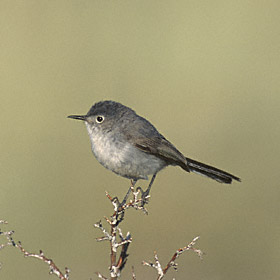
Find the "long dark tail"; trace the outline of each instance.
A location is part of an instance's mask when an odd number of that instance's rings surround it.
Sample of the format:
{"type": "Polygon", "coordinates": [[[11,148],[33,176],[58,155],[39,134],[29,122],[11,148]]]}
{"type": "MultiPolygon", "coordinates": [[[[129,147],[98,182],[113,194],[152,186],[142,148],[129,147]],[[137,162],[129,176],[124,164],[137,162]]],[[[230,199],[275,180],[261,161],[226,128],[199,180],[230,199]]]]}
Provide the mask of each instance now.
{"type": "Polygon", "coordinates": [[[187,170],[187,168],[182,167],[188,171],[189,171],[203,175],[213,179],[221,183],[231,184],[232,180],[241,181],[240,178],[237,177],[231,174],[216,168],[188,158],[186,158],[188,164],[187,166],[189,170],[187,170]]]}

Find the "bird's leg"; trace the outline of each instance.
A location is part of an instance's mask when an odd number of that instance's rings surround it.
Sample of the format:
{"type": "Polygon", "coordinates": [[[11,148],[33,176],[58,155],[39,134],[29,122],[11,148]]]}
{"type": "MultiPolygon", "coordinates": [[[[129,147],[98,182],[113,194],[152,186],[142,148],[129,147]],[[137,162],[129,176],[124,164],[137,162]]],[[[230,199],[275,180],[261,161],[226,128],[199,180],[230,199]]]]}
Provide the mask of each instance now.
{"type": "Polygon", "coordinates": [[[122,221],[124,217],[124,213],[125,213],[123,208],[126,203],[126,202],[131,191],[134,187],[137,181],[138,180],[135,179],[131,180],[131,185],[128,190],[122,202],[120,203],[117,197],[113,198],[113,199],[116,203],[117,207],[114,215],[116,215],[117,223],[118,224],[122,221]]]}
{"type": "Polygon", "coordinates": [[[123,200],[120,204],[119,207],[121,207],[125,204],[132,189],[132,187],[133,189],[137,181],[138,180],[134,179],[132,180],[131,181],[131,185],[128,190],[123,200]]]}
{"type": "Polygon", "coordinates": [[[137,188],[137,190],[140,190],[141,194],[142,201],[141,206],[143,207],[144,205],[148,203],[149,194],[153,183],[156,177],[157,173],[155,173],[152,177],[148,187],[146,191],[143,191],[141,187],[137,188]]]}

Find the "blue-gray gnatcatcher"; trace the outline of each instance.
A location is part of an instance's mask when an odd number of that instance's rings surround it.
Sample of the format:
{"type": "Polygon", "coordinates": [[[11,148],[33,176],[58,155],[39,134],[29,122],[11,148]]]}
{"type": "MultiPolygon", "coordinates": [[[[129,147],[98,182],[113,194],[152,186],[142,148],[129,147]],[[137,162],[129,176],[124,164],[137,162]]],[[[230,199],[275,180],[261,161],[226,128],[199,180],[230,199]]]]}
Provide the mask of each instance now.
{"type": "Polygon", "coordinates": [[[201,174],[222,183],[230,184],[232,180],[241,181],[238,177],[216,168],[199,162],[186,157],[180,152],[162,135],[158,131],[151,123],[144,118],[136,114],[132,109],[114,101],[102,101],[93,105],[86,115],[70,115],[69,118],[80,120],[85,122],[90,139],[93,153],[97,159],[103,166],[117,174],[133,180],[133,186],[140,179],[148,179],[148,175],[153,175],[152,179],[149,186],[149,191],[157,173],[168,165],[177,165],[186,171],[201,174]]]}

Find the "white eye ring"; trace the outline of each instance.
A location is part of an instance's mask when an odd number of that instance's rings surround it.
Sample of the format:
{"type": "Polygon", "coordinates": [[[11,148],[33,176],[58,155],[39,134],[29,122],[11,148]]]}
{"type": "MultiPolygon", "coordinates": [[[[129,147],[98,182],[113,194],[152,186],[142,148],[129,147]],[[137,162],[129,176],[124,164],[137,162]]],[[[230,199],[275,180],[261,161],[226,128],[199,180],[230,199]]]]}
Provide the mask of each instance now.
{"type": "Polygon", "coordinates": [[[102,123],[104,120],[104,116],[100,115],[96,117],[96,122],[98,123],[102,123]]]}

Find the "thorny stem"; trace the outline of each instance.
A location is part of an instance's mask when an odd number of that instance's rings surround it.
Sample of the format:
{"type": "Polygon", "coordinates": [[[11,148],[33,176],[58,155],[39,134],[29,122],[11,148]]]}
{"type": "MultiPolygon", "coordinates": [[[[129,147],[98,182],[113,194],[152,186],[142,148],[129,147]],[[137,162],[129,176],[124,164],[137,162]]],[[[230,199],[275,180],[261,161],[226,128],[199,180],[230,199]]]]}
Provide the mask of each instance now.
{"type": "Polygon", "coordinates": [[[69,280],[69,274],[70,270],[67,268],[65,268],[65,274],[63,274],[53,261],[52,259],[47,258],[44,254],[42,250],[40,250],[39,254],[31,253],[27,252],[22,246],[20,242],[18,242],[16,246],[24,255],[26,257],[31,257],[39,259],[48,264],[50,269],[50,274],[54,274],[61,280],[69,280]]]}
{"type": "MultiPolygon", "coordinates": [[[[146,209],[141,205],[142,201],[142,196],[139,200],[137,197],[140,192],[140,190],[135,191],[134,187],[136,182],[137,181],[131,181],[131,186],[124,199],[120,203],[117,197],[112,198],[107,191],[106,195],[111,202],[113,206],[114,211],[113,215],[109,218],[104,218],[110,226],[110,233],[102,226],[101,222],[96,223],[94,226],[102,231],[104,235],[103,237],[97,238],[97,241],[103,241],[108,240],[110,243],[110,279],[114,280],[118,278],[122,269],[123,269],[126,263],[128,255],[127,253],[129,245],[132,240],[129,231],[125,237],[123,236],[119,225],[124,219],[124,214],[126,209],[131,208],[144,211],[144,213],[147,213],[146,209]],[[117,248],[121,246],[122,248],[121,253],[117,259],[117,248]],[[130,193],[132,193],[133,198],[129,201],[127,201],[130,193]],[[118,237],[121,239],[120,242],[116,242],[118,237]]],[[[100,278],[105,279],[105,277],[99,273],[96,273],[100,278]]]]}
{"type": "Polygon", "coordinates": [[[176,270],[177,269],[177,265],[175,263],[176,258],[177,258],[185,251],[191,250],[193,251],[202,259],[203,252],[199,249],[193,248],[193,247],[200,237],[198,236],[197,236],[186,246],[177,250],[174,254],[171,259],[163,270],[163,274],[167,274],[166,273],[170,267],[172,267],[176,270]]]}
{"type": "Polygon", "coordinates": [[[111,265],[110,269],[111,275],[111,279],[117,279],[118,275],[118,273],[116,265],[116,250],[115,246],[113,246],[116,240],[116,226],[112,224],[111,225],[111,235],[112,239],[110,243],[111,243],[111,265]]]}
{"type": "MultiPolygon", "coordinates": [[[[135,190],[134,188],[136,181],[132,181],[130,188],[121,204],[117,197],[113,198],[106,192],[106,195],[113,205],[114,212],[110,219],[105,217],[105,219],[110,226],[110,233],[102,226],[101,221],[95,224],[94,226],[103,232],[103,236],[97,239],[97,241],[103,241],[108,240],[110,243],[110,259],[111,263],[110,268],[110,279],[114,280],[118,279],[122,270],[127,262],[128,254],[127,255],[128,248],[132,240],[130,233],[127,233],[126,237],[124,237],[120,228],[119,225],[124,219],[125,210],[129,208],[133,208],[137,210],[141,210],[147,215],[147,211],[144,207],[149,197],[149,193],[156,174],[155,174],[152,179],[147,190],[145,192],[139,187],[135,190]],[[117,247],[122,247],[118,260],[117,259],[117,247]],[[127,200],[131,192],[133,197],[128,203],[127,200]],[[141,192],[141,198],[137,197],[141,192]],[[119,236],[120,242],[116,241],[119,236]]],[[[65,273],[63,274],[53,261],[45,256],[43,252],[40,250],[39,254],[27,252],[22,246],[21,242],[15,242],[12,237],[13,231],[4,232],[0,231],[0,235],[5,236],[8,242],[4,244],[0,244],[0,249],[1,249],[7,246],[13,246],[19,249],[23,253],[25,257],[31,257],[39,259],[48,264],[50,270],[50,274],[54,274],[61,280],[69,280],[69,269],[65,267],[65,273]]],[[[185,251],[191,250],[198,254],[201,259],[202,257],[202,251],[198,249],[192,248],[200,237],[196,237],[186,246],[177,250],[165,267],[163,269],[155,251],[155,263],[147,262],[143,261],[143,265],[146,265],[152,267],[157,270],[158,274],[157,280],[161,280],[165,275],[169,269],[171,267],[177,270],[177,265],[174,261],[185,251]]],[[[97,276],[101,279],[108,280],[108,278],[97,272],[97,276]]],[[[136,276],[134,272],[134,268],[132,268],[132,279],[136,280],[136,276]]],[[[3,220],[0,220],[0,224],[6,224],[7,222],[3,220]]]]}
{"type": "Polygon", "coordinates": [[[176,271],[177,269],[177,265],[175,262],[176,259],[185,251],[192,250],[196,253],[197,253],[200,258],[202,259],[203,252],[201,250],[193,248],[193,247],[198,239],[199,239],[199,236],[196,236],[187,246],[178,249],[167,264],[163,270],[162,267],[160,263],[156,252],[154,252],[155,263],[143,261],[142,264],[148,266],[149,266],[157,270],[158,275],[157,280],[159,280],[163,279],[170,267],[173,267],[176,271]]]}
{"type": "MultiPolygon", "coordinates": [[[[65,268],[65,272],[64,275],[61,271],[53,261],[52,259],[47,258],[44,254],[42,250],[40,250],[39,254],[33,253],[28,252],[26,249],[24,249],[20,241],[16,242],[14,241],[12,236],[14,232],[12,231],[9,231],[5,232],[0,232],[0,236],[1,235],[5,236],[8,242],[5,244],[0,245],[0,249],[5,247],[8,246],[12,246],[19,249],[23,254],[26,257],[30,257],[35,258],[41,260],[47,264],[48,264],[50,270],[49,273],[52,274],[56,275],[60,280],[69,280],[69,274],[70,270],[67,268],[65,268]]],[[[4,224],[3,223],[7,224],[7,222],[0,220],[0,224],[4,224]]]]}

